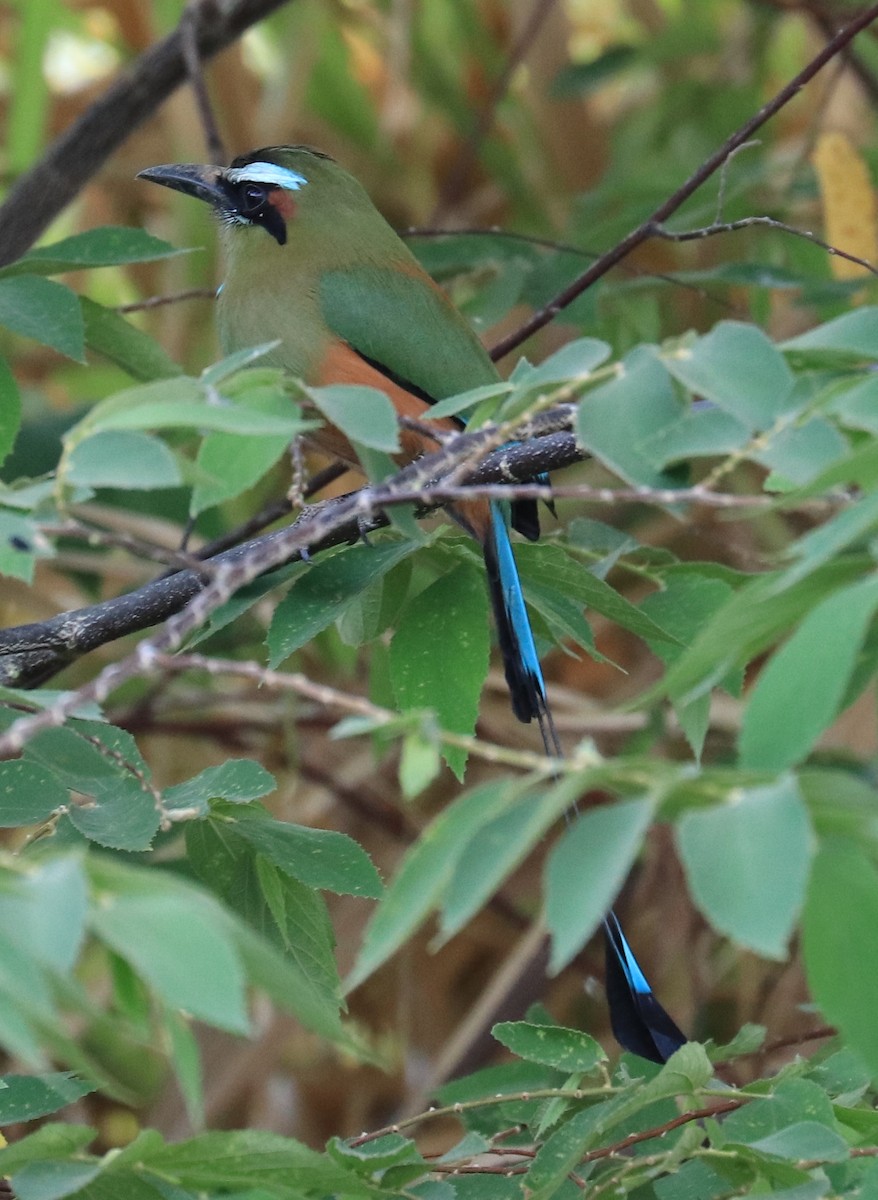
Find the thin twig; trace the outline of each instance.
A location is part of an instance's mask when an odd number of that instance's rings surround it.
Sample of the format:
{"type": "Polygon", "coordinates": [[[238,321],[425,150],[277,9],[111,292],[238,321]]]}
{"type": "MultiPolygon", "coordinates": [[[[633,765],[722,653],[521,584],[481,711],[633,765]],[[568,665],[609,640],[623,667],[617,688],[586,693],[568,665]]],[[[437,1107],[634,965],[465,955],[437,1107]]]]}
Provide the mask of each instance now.
{"type": "Polygon", "coordinates": [[[486,100],[467,139],[461,148],[450,174],[443,182],[438,199],[431,218],[431,224],[439,221],[447,210],[456,202],[470,170],[477,158],[481,146],[488,135],[494,123],[498,106],[506,94],[515,71],[531,48],[554,5],[556,0],[535,0],[534,5],[517,39],[508,54],[502,70],[494,83],[486,100]]]}
{"type": "Polygon", "coordinates": [[[194,288],[170,294],[152,296],[143,300],[122,305],[115,306],[114,311],[123,315],[135,312],[150,310],[165,305],[177,303],[194,299],[205,299],[212,300],[216,298],[216,289],[210,288],[194,288]]]}
{"type": "Polygon", "coordinates": [[[867,260],[851,254],[822,240],[810,231],[786,224],[766,215],[743,218],[729,222],[717,221],[708,226],[682,231],[672,231],[663,226],[654,226],[653,235],[658,238],[674,242],[684,242],[702,239],[719,234],[736,232],[740,230],[758,226],[775,229],[806,240],[826,251],[830,255],[842,258],[863,268],[871,274],[878,276],[878,268],[867,260]]]}
{"type": "Polygon", "coordinates": [[[188,3],[180,22],[181,42],[188,78],[195,97],[210,162],[220,165],[225,165],[227,161],[227,154],[208,92],[203,70],[203,62],[198,39],[200,17],[197,4],[188,3]]]}
{"type": "Polygon", "coordinates": [[[644,221],[630,232],[520,327],[493,347],[490,355],[496,361],[518,347],[533,334],[547,325],[589,287],[630,254],[635,248],[656,235],[666,220],[718,170],[735,150],[749,140],[755,132],[774,116],[830,61],[859,33],[878,18],[878,3],[852,20],[785,86],[751,118],[746,122],[644,221]]]}

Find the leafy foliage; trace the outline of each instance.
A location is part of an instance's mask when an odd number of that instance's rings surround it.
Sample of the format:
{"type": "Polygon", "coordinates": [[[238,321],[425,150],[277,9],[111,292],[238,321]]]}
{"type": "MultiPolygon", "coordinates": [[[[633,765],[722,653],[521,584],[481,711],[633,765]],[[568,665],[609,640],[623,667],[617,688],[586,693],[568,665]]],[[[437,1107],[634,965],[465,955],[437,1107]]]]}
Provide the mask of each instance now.
{"type": "MultiPolygon", "coordinates": [[[[179,673],[148,651],[125,690],[34,737],[0,767],[0,1040],[10,1066],[0,1091],[0,1121],[17,1127],[74,1105],[76,1121],[16,1130],[0,1161],[19,1200],[355,1197],[569,1197],[588,1190],[644,1196],[869,1195],[876,1189],[878,873],[873,692],[878,652],[875,553],[878,524],[878,311],[874,275],[838,273],[820,247],[756,225],[728,239],[663,244],[662,276],[614,274],[580,297],[497,384],[445,400],[433,413],[516,442],[520,426],[564,405],[586,463],[557,474],[559,521],[516,554],[568,758],[550,763],[512,719],[492,669],[488,605],[475,546],[453,525],[421,526],[404,506],[367,543],[311,553],[241,588],[196,636],[207,654],[179,673]],[[232,1133],[218,1103],[208,1037],[231,1058],[247,1037],[278,1048],[277,1010],[294,1019],[297,1096],[315,1075],[354,1096],[377,1065],[416,1077],[396,1013],[422,1007],[419,1060],[440,1061],[473,1024],[490,1026],[488,970],[505,966],[524,923],[531,953],[545,931],[551,1005],[493,1025],[494,1048],[451,1083],[438,1067],[411,1118],[382,1129],[383,1095],[290,1137],[251,1128],[232,1133]],[[581,994],[591,938],[635,871],[633,940],[679,1023],[699,1037],[660,1069],[626,1055],[612,1065],[590,1030],[604,1020],[581,994]],[[809,1046],[817,1009],[839,1034],[808,1059],[777,1056],[784,1044],[809,1046]],[[167,1119],[146,1127],[174,1078],[191,1136],[167,1119]],[[136,1128],[114,1140],[100,1106],[136,1115],[136,1128]],[[791,981],[800,939],[808,992],[791,981]],[[416,989],[400,1004],[399,973],[416,989]]],[[[477,138],[478,173],[469,158],[473,108],[511,52],[485,5],[434,0],[400,15],[379,2],[342,13],[302,0],[255,33],[246,66],[272,112],[289,76],[302,81],[300,122],[351,164],[399,222],[458,210],[536,234],[534,241],[490,230],[411,236],[412,247],[481,332],[545,303],[664,197],[767,96],[764,80],[789,75],[806,15],[732,4],[741,28],[727,29],[721,2],[657,3],[658,37],[643,16],[566,17],[571,46],[601,30],[597,50],[534,58],[477,138]],[[606,161],[598,178],[562,177],[552,138],[584,145],[583,120],[606,161]],[[729,37],[750,72],[722,86],[698,62],[722,66],[729,37]],[[383,60],[389,28],[407,44],[409,77],[391,80],[383,60]],[[458,166],[433,176],[445,139],[458,166]],[[585,99],[602,99],[602,125],[585,99]]],[[[213,283],[210,259],[178,250],[207,238],[202,225],[179,226],[168,241],[87,215],[0,272],[0,457],[0,570],[11,580],[9,625],[36,624],[51,610],[98,605],[144,580],[120,566],[122,549],[173,558],[187,521],[205,541],[242,525],[261,504],[298,491],[309,466],[288,445],[329,420],[346,435],[372,485],[394,471],[399,432],[384,394],[350,387],[309,388],[263,364],[264,346],[209,366],[209,306],[129,321],[117,306],[159,287],[213,283]]],[[[764,145],[726,164],[720,219],[776,210],[792,223],[838,228],[823,165],[814,174],[789,130],[771,127],[764,145]]],[[[0,697],[1,729],[56,703],[53,683],[16,688],[19,646],[0,641],[12,664],[0,697]]],[[[23,167],[49,93],[10,97],[10,166],[23,167]]],[[[42,51],[55,24],[86,27],[54,2],[20,7],[22,47],[42,51]]],[[[708,187],[688,202],[680,227],[712,222],[716,205],[708,187]]],[[[74,689],[93,669],[87,658],[63,682],[74,689]]],[[[156,3],[158,25],[179,13],[156,3]]]]}

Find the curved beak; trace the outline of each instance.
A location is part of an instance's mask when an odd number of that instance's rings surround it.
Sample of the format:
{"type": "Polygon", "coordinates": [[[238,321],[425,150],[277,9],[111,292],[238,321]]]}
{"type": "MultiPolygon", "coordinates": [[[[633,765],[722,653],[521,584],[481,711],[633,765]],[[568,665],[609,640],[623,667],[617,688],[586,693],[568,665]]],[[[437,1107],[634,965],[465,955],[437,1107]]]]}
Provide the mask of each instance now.
{"type": "Polygon", "coordinates": [[[223,174],[222,168],[214,165],[184,164],[166,164],[147,168],[137,174],[137,178],[148,180],[195,197],[217,207],[227,202],[227,197],[220,184],[223,174]]]}

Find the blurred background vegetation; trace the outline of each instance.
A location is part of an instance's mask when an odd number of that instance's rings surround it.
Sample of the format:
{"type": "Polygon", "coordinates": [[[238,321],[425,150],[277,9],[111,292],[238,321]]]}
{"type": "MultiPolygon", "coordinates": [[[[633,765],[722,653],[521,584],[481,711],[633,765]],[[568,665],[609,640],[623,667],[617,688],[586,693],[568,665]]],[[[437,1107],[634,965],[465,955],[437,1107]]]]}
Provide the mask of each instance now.
{"type": "MultiPolygon", "coordinates": [[[[830,29],[862,6],[828,0],[293,0],[204,67],[209,96],[230,156],[264,145],[300,141],[329,152],[357,174],[395,227],[412,230],[412,246],[492,344],[651,211],[819,48],[830,29]],[[506,239],[487,232],[495,227],[541,240],[506,239]]],[[[388,1069],[356,1065],[265,1005],[252,1042],[203,1030],[207,1124],[278,1129],[311,1143],[377,1126],[393,1113],[416,1109],[445,1077],[488,1064],[498,1048],[469,1020],[474,1003],[501,964],[512,963],[538,891],[541,854],[535,854],[479,917],[438,954],[428,952],[429,930],[352,995],[351,1012],[378,1040],[388,1069]]],[[[396,762],[361,740],[329,743],[327,714],[237,683],[202,685],[184,680],[129,687],[117,696],[107,715],[134,734],[163,786],[234,754],[260,759],[277,777],[276,816],[350,833],[388,875],[429,817],[457,793],[447,772],[408,810],[396,804],[396,762]]],[[[755,227],[688,243],[652,242],[587,293],[525,348],[533,362],[581,333],[606,338],[615,350],[709,328],[724,316],[753,320],[780,339],[848,308],[852,289],[823,250],[777,230],[755,227]]],[[[3,180],[14,182],[131,61],[177,25],[183,0],[21,1],[0,6],[0,109],[3,180]]],[[[772,1041],[793,1040],[810,1026],[799,962],[770,963],[730,947],[691,909],[670,840],[659,827],[619,903],[631,938],[662,1001],[686,1030],[724,1040],[750,1019],[768,1025],[772,1041]]],[[[764,214],[821,234],[860,256],[877,258],[866,198],[857,189],[848,242],[828,231],[813,154],[825,132],[844,133],[855,161],[874,177],[878,46],[868,32],[730,162],[720,186],[715,178],[675,218],[676,229],[764,214]]],[[[217,240],[202,207],[134,179],[143,166],[206,159],[205,136],[191,89],[183,87],[128,139],[52,226],[45,241],[103,224],[139,226],[193,252],[162,263],[93,271],[68,281],[104,304],[126,306],[220,282],[217,240]]],[[[687,753],[680,732],[657,714],[619,709],[661,671],[644,644],[598,616],[596,645],[611,662],[554,654],[546,664],[564,744],[592,735],[603,754],[636,750],[680,759],[687,753]]],[[[120,369],[95,360],[86,371],[42,346],[1,335],[24,394],[27,421],[4,477],[41,474],[57,460],[60,434],[84,408],[130,382],[120,369]]],[[[681,522],[657,510],[629,505],[600,510],[563,500],[558,517],[596,516],[662,552],[756,570],[806,527],[803,516],[772,514],[744,524],[702,508],[681,522]]],[[[125,1143],[143,1122],[179,1138],[190,1126],[161,1048],[106,1040],[92,1048],[123,1084],[131,1103],[96,1096],[80,1103],[108,1146],[125,1143]]],[[[39,569],[33,588],[6,578],[0,584],[3,625],[32,621],[133,588],[154,570],[128,556],[71,545],[39,569]]],[[[596,948],[549,982],[541,960],[523,970],[512,1000],[516,1016],[539,997],[560,1023],[584,1027],[611,1044],[599,982],[603,969],[596,948]]],[[[196,373],[217,356],[211,300],[203,295],[131,313],[186,370],[196,373]]],[[[127,496],[128,528],[169,548],[178,545],[187,507],[182,491],[127,496]]],[[[305,671],[357,691],[366,689],[363,656],[332,629],[301,653],[305,671]]],[[[835,726],[822,750],[865,759],[877,749],[870,694],[835,726]]],[[[496,670],[479,721],[486,738],[536,747],[535,734],[515,724],[496,670]]],[[[331,909],[342,970],[350,967],[367,915],[363,901],[334,898],[331,909]]],[[[280,468],[255,491],[202,519],[202,536],[238,522],[290,482],[280,468]]],[[[219,650],[259,659],[266,613],[257,608],[219,650]]],[[[738,709],[716,707],[708,739],[710,762],[728,758],[738,709]]],[[[63,681],[70,687],[122,652],[112,644],[71,668],[63,681]]],[[[570,472],[570,478],[605,483],[606,472],[593,463],[570,472]]],[[[630,572],[616,583],[635,602],[643,593],[630,572]]],[[[753,1072],[771,1070],[785,1052],[753,1061],[753,1072]]],[[[756,487],[755,467],[743,468],[737,487],[756,487]]]]}

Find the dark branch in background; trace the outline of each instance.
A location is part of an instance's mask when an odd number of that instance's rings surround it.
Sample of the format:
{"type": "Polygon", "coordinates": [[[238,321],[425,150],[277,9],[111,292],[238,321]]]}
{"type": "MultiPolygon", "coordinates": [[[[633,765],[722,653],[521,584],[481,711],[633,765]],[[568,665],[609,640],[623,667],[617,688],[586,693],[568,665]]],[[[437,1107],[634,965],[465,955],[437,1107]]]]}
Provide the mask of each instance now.
{"type": "MultiPolygon", "coordinates": [[[[78,120],[54,141],[42,159],[13,185],[0,209],[0,265],[6,265],[23,254],[136,127],[152,115],[160,105],[187,77],[183,35],[180,25],[174,32],[141,55],[78,120]]],[[[205,61],[236,40],[246,29],[283,6],[290,0],[202,0],[188,7],[182,21],[191,24],[199,60],[205,61]]]]}
{"type": "MultiPolygon", "coordinates": [[[[878,80],[870,68],[853,47],[847,46],[841,54],[846,64],[856,76],[861,85],[868,94],[873,104],[878,104],[878,80]]],[[[826,13],[813,11],[810,15],[822,34],[827,37],[831,37],[838,27],[838,21],[826,13]]]]}
{"type": "Polygon", "coordinates": [[[878,18],[878,3],[847,24],[799,73],[750,119],[742,126],[642,223],[634,229],[519,328],[494,346],[490,354],[495,361],[502,358],[520,345],[530,336],[547,325],[589,287],[640,245],[652,237],[661,235],[663,223],[681,207],[685,201],[725,163],[731,154],[751,138],[753,134],[782,109],[823,67],[843,50],[857,34],[878,18]]]}
{"type": "Polygon", "coordinates": [[[205,139],[209,161],[224,166],[229,160],[209,96],[203,70],[203,59],[199,42],[199,29],[200,21],[198,8],[190,6],[185,9],[179,24],[183,55],[189,82],[194,94],[205,139]]]}
{"type": "MultiPolygon", "coordinates": [[[[423,457],[381,484],[370,486],[337,501],[307,510],[292,525],[212,560],[210,581],[191,580],[194,592],[187,604],[166,619],[161,630],[143,641],[128,656],[103,668],[93,680],[72,692],[66,692],[42,711],[19,718],[0,737],[0,758],[15,755],[40,731],[60,726],[86,703],[102,704],[121,684],[157,669],[159,655],[175,652],[192,633],[201,628],[212,614],[248,583],[330,540],[337,541],[340,528],[355,529],[358,539],[385,509],[396,504],[410,504],[437,478],[445,477],[455,485],[471,479],[485,459],[493,459],[500,481],[517,477],[511,462],[521,465],[524,477],[581,458],[572,436],[568,436],[565,460],[554,464],[533,462],[533,446],[522,445],[522,452],[531,451],[531,461],[523,461],[506,442],[536,438],[540,430],[553,431],[572,423],[574,409],[569,405],[553,413],[545,413],[521,426],[496,426],[450,438],[440,451],[423,457]],[[499,444],[500,454],[490,454],[499,444]]],[[[44,643],[34,639],[45,635],[45,625],[18,628],[19,650],[44,653],[44,643]]],[[[70,654],[70,640],[57,646],[57,650],[70,654]]],[[[80,632],[75,619],[69,631],[72,636],[80,632]]],[[[162,582],[173,586],[176,576],[162,582]]],[[[158,597],[152,597],[156,609],[158,597]]]]}
{"type": "Polygon", "coordinates": [[[508,55],[502,71],[494,83],[469,135],[458,155],[448,176],[442,183],[438,199],[431,217],[431,223],[437,223],[458,199],[468,174],[476,160],[481,146],[494,124],[497,108],[506,94],[514,72],[531,48],[556,0],[535,0],[534,6],[519,35],[508,55]]]}
{"type": "MultiPolygon", "coordinates": [[[[328,526],[315,541],[303,544],[309,554],[361,539],[362,535],[386,526],[390,521],[382,512],[370,513],[365,518],[353,495],[342,497],[304,511],[292,526],[226,550],[206,560],[204,571],[184,570],[148,583],[134,592],[40,622],[0,630],[0,682],[10,686],[37,687],[80,656],[107,643],[154,626],[180,612],[216,575],[219,569],[249,562],[255,554],[265,552],[299,526],[312,525],[316,514],[322,514],[322,523],[328,526]]],[[[584,457],[570,432],[555,432],[493,453],[471,477],[473,483],[499,483],[527,479],[540,472],[560,469],[584,457]]],[[[394,489],[413,489],[405,494],[414,500],[430,481],[430,463],[447,458],[445,449],[408,467],[391,480],[394,489]]],[[[454,466],[478,444],[481,433],[456,438],[454,466]]],[[[375,490],[391,502],[393,495],[386,485],[375,490]]],[[[293,562],[301,558],[301,547],[281,561],[293,562]]],[[[549,414],[544,414],[543,428],[550,428],[549,414]]]]}

